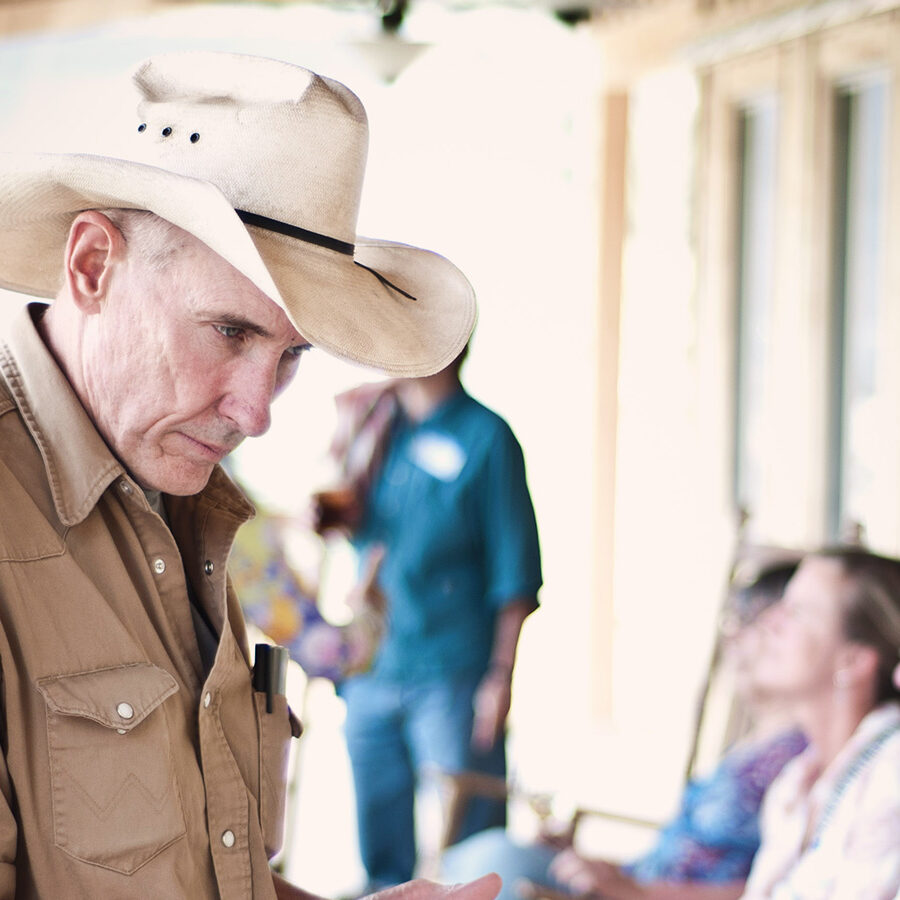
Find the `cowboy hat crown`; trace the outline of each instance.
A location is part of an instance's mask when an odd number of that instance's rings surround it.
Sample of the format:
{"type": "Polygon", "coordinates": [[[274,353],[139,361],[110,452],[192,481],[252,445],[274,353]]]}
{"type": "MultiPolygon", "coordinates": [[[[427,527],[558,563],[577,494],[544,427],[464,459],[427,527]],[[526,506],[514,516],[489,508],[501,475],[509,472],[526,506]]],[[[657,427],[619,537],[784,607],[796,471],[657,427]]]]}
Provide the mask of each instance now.
{"type": "Polygon", "coordinates": [[[138,106],[139,123],[136,130],[135,156],[146,162],[215,184],[238,210],[242,210],[353,245],[368,145],[367,116],[358,98],[343,85],[304,69],[272,60],[253,59],[253,80],[245,80],[247,58],[216,53],[202,69],[194,66],[181,54],[168,57],[164,67],[150,59],[137,70],[133,79],[144,97],[138,106]],[[236,160],[243,160],[256,176],[249,179],[236,160]],[[228,96],[222,96],[216,85],[230,84],[228,96]]]}
{"type": "Polygon", "coordinates": [[[132,76],[140,96],[136,120],[120,124],[125,150],[113,157],[88,154],[0,154],[0,284],[36,296],[54,296],[61,278],[62,254],[70,221],[84,209],[133,208],[152,211],[205,242],[282,307],[307,340],[342,358],[401,376],[427,375],[444,367],[459,353],[472,331],[476,314],[473,290],[464,275],[444,257],[408,245],[357,237],[356,228],[368,142],[367,116],[358,98],[343,84],[286,62],[235,54],[193,52],[161,54],[142,63],[132,76]]]}

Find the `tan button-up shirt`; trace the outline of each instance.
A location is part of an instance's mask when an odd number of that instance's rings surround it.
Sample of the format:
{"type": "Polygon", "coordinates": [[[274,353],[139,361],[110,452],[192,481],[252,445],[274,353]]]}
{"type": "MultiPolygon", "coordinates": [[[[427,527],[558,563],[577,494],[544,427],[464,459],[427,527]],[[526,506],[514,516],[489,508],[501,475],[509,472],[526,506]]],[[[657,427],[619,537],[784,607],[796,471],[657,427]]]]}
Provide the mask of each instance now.
{"type": "Polygon", "coordinates": [[[42,308],[35,304],[16,321],[6,345],[0,345],[0,785],[0,898],[173,898],[274,898],[268,858],[280,844],[286,759],[292,724],[283,696],[267,714],[264,698],[252,691],[246,634],[239,606],[226,578],[226,562],[235,532],[253,509],[219,469],[196,497],[164,497],[171,531],[104,443],[35,329],[32,318],[42,308]],[[189,604],[187,580],[220,638],[212,670],[203,673],[189,604]]]}

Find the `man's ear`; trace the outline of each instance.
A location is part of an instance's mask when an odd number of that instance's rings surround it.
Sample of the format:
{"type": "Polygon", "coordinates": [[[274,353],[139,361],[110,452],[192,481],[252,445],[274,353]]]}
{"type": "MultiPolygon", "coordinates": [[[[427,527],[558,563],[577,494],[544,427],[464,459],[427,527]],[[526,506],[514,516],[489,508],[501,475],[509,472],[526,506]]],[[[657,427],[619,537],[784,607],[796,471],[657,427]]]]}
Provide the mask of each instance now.
{"type": "Polygon", "coordinates": [[[104,215],[96,211],[88,211],[78,214],[70,228],[64,257],[66,286],[76,306],[85,314],[92,314],[100,311],[100,306],[106,295],[114,266],[124,257],[126,244],[121,231],[104,215]]]}

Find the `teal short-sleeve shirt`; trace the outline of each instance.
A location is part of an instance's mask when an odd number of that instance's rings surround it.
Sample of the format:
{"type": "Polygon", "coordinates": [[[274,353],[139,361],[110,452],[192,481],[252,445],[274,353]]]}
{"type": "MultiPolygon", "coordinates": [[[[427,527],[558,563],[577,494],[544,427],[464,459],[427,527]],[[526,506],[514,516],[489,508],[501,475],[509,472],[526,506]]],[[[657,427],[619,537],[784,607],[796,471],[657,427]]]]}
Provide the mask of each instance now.
{"type": "Polygon", "coordinates": [[[365,518],[353,541],[362,554],[373,544],[382,543],[388,549],[377,579],[388,600],[388,629],[374,666],[374,675],[400,681],[484,671],[490,654],[497,611],[514,598],[535,597],[542,583],[538,534],[521,447],[506,421],[460,389],[422,422],[413,423],[400,414],[393,427],[382,467],[368,495],[365,518]]]}

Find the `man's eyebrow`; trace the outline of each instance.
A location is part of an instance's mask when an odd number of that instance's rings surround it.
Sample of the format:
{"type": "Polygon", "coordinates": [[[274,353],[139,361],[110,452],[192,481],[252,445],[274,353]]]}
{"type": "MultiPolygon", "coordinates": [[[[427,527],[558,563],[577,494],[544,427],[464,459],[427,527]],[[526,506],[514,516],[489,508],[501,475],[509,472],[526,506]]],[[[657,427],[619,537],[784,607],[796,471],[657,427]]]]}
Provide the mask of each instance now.
{"type": "MultiPolygon", "coordinates": [[[[230,313],[224,313],[215,316],[215,319],[222,324],[241,329],[266,339],[273,337],[272,333],[262,325],[236,314],[230,313]]],[[[305,349],[312,349],[312,344],[304,339],[291,346],[301,347],[305,349]]]]}
{"type": "Polygon", "coordinates": [[[272,333],[258,323],[234,314],[227,313],[216,316],[217,320],[223,324],[250,332],[264,338],[269,338],[273,337],[272,333]]]}

